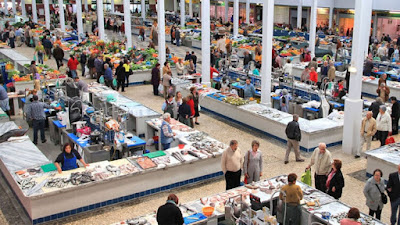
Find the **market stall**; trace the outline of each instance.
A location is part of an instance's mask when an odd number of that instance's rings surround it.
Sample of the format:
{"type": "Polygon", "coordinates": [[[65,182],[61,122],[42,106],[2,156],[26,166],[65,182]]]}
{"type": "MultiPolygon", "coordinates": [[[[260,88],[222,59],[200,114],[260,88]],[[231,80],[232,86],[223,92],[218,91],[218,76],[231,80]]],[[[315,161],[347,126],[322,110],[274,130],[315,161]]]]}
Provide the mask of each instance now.
{"type": "Polygon", "coordinates": [[[366,176],[369,177],[373,176],[373,171],[378,168],[382,170],[383,174],[383,179],[387,182],[390,173],[396,172],[400,163],[400,156],[399,151],[400,143],[394,143],[396,144],[391,144],[383,146],[379,148],[365,152],[367,159],[366,176]]]}

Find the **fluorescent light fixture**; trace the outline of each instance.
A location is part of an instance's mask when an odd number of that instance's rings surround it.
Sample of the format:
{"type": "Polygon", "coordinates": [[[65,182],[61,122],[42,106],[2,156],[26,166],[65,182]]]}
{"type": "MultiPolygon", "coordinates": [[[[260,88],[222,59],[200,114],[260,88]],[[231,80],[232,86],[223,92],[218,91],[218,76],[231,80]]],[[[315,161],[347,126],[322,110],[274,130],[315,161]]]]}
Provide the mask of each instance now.
{"type": "Polygon", "coordinates": [[[351,65],[348,69],[350,73],[356,73],[357,71],[356,67],[352,66],[351,65]]]}
{"type": "Polygon", "coordinates": [[[400,11],[391,11],[388,13],[393,14],[400,14],[400,11]]]}

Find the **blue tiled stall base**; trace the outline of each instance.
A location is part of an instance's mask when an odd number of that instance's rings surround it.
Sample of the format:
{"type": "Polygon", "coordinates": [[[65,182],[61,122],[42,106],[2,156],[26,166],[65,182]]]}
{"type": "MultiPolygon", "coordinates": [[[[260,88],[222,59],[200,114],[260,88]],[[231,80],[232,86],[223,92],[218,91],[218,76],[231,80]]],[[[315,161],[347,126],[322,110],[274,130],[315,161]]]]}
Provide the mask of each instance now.
{"type": "MultiPolygon", "coordinates": [[[[268,136],[273,138],[283,143],[287,143],[287,140],[276,136],[266,132],[258,129],[236,120],[211,110],[204,107],[201,108],[201,109],[210,113],[214,114],[223,118],[227,120],[235,123],[248,128],[252,130],[254,130],[268,136]]],[[[302,146],[300,146],[300,150],[307,152],[309,152],[314,151],[314,150],[317,146],[310,148],[308,148],[308,149],[302,146]]],[[[330,147],[342,144],[342,142],[340,141],[338,142],[337,142],[326,144],[328,148],[329,147],[330,147]]]]}
{"type": "Polygon", "coordinates": [[[133,194],[126,196],[121,197],[90,205],[71,210],[56,214],[45,217],[40,218],[33,220],[33,224],[37,224],[63,218],[69,216],[88,211],[100,208],[106,206],[126,201],[145,196],[172,189],[195,183],[222,176],[224,172],[220,171],[215,173],[210,174],[195,178],[187,180],[156,188],[133,194]]]}

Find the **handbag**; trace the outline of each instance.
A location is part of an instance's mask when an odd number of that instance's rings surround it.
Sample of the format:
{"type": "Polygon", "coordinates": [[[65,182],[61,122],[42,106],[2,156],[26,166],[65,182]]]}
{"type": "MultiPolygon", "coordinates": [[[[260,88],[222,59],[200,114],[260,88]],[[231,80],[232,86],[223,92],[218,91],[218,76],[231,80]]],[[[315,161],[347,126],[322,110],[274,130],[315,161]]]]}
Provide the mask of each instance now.
{"type": "Polygon", "coordinates": [[[385,195],[387,194],[382,193],[378,185],[376,184],[375,184],[379,191],[381,195],[381,199],[383,203],[383,204],[387,204],[388,200],[387,196],[385,195]]]}
{"type": "MultiPolygon", "coordinates": [[[[248,158],[247,163],[247,171],[248,173],[248,168],[250,157],[250,153],[249,155],[250,151],[248,151],[247,154],[248,158]]],[[[248,179],[245,175],[244,182],[244,184],[248,184],[248,179]]]]}

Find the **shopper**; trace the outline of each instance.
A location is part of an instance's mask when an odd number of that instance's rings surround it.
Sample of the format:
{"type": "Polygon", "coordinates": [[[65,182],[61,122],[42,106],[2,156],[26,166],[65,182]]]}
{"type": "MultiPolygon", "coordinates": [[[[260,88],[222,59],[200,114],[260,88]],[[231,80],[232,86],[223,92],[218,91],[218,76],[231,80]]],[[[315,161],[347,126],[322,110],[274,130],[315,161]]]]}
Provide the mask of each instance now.
{"type": "Polygon", "coordinates": [[[324,61],[322,66],[321,67],[321,82],[322,82],[324,78],[328,77],[328,73],[329,69],[328,61],[324,61]]]}
{"type": "Polygon", "coordinates": [[[40,41],[39,41],[37,46],[35,48],[34,54],[37,54],[38,59],[37,57],[37,59],[40,64],[43,64],[44,63],[43,58],[45,52],[44,47],[40,41]]]}
{"type": "Polygon", "coordinates": [[[247,50],[244,52],[244,58],[243,63],[245,71],[246,70],[248,69],[250,65],[249,65],[252,60],[252,57],[247,50]]]}
{"type": "Polygon", "coordinates": [[[310,80],[310,70],[308,66],[306,66],[304,71],[302,73],[301,78],[301,82],[306,82],[310,80]]]}
{"type": "Polygon", "coordinates": [[[192,59],[190,59],[189,62],[188,68],[188,72],[191,76],[191,74],[195,74],[196,73],[196,69],[194,63],[192,59]]]}
{"type": "Polygon", "coordinates": [[[83,50],[80,56],[80,62],[82,73],[82,77],[85,77],[85,70],[87,69],[85,69],[87,61],[87,53],[85,49],[84,52],[83,50]]]}
{"type": "Polygon", "coordinates": [[[112,70],[109,66],[109,64],[104,64],[104,71],[105,69],[104,76],[104,80],[107,87],[112,87],[110,88],[114,89],[113,80],[113,74],[112,70]]]}
{"type": "Polygon", "coordinates": [[[191,126],[190,118],[192,113],[191,110],[190,106],[187,104],[188,100],[188,97],[186,97],[182,99],[182,103],[179,107],[178,111],[179,117],[179,121],[184,124],[188,126],[191,126]]]}
{"type": "Polygon", "coordinates": [[[200,125],[198,121],[198,117],[200,116],[199,111],[200,106],[199,103],[199,94],[196,87],[191,87],[190,90],[191,95],[193,96],[194,108],[194,117],[195,123],[196,125],[200,125]]]}
{"type": "Polygon", "coordinates": [[[400,115],[400,104],[395,96],[393,96],[390,98],[392,105],[392,110],[391,114],[392,122],[392,135],[397,135],[398,133],[398,126],[400,115]]]}
{"type": "Polygon", "coordinates": [[[168,94],[169,94],[169,90],[171,86],[171,82],[172,78],[170,71],[168,72],[163,74],[163,82],[162,80],[163,88],[163,93],[164,99],[167,98],[168,94]]]}
{"type": "Polygon", "coordinates": [[[342,191],[344,186],[345,186],[344,179],[341,170],[342,164],[341,160],[335,159],[334,159],[332,164],[332,168],[328,175],[326,183],[326,193],[335,198],[335,199],[339,199],[342,195],[342,191]]]}
{"type": "Polygon", "coordinates": [[[103,57],[100,55],[95,59],[94,64],[96,70],[97,76],[97,82],[99,82],[99,80],[103,72],[103,57]]]}
{"type": "Polygon", "coordinates": [[[79,64],[79,63],[75,56],[71,54],[67,64],[69,71],[70,74],[72,78],[75,78],[77,75],[77,67],[79,64]]]}
{"type": "Polygon", "coordinates": [[[256,97],[255,96],[255,88],[253,84],[251,84],[250,79],[246,79],[246,82],[244,86],[243,87],[244,99],[248,99],[256,97]]]}
{"type": "Polygon", "coordinates": [[[340,221],[340,225],[361,225],[361,223],[357,221],[360,217],[360,213],[358,209],[353,207],[352,209],[351,207],[347,214],[347,218],[345,218],[340,221]]]}
{"type": "Polygon", "coordinates": [[[123,64],[122,61],[116,69],[117,82],[117,86],[116,90],[119,91],[120,86],[122,90],[120,91],[124,92],[125,84],[125,67],[124,69],[123,64]]]}
{"type": "Polygon", "coordinates": [[[308,66],[311,68],[314,68],[316,72],[318,69],[318,64],[317,59],[318,58],[314,57],[311,62],[310,62],[308,66]]]}
{"type": "Polygon", "coordinates": [[[91,54],[87,62],[87,66],[89,70],[89,74],[91,79],[97,78],[96,77],[95,61],[96,58],[94,54],[91,54]]]}
{"type": "Polygon", "coordinates": [[[292,147],[293,149],[295,154],[296,162],[304,162],[304,158],[303,160],[300,155],[300,150],[299,143],[301,140],[301,130],[300,130],[298,121],[299,117],[296,113],[293,116],[293,121],[289,122],[285,130],[286,135],[288,139],[287,142],[287,147],[284,164],[285,162],[285,164],[289,163],[289,155],[291,151],[292,147]]]}
{"type": "Polygon", "coordinates": [[[366,199],[366,205],[367,205],[369,209],[369,213],[370,217],[375,215],[376,219],[380,220],[381,218],[381,213],[384,205],[382,201],[382,195],[385,191],[385,186],[384,182],[382,178],[383,174],[381,170],[379,169],[375,169],[373,173],[373,177],[369,178],[365,185],[363,192],[366,199]]]}
{"type": "Polygon", "coordinates": [[[58,44],[56,44],[54,49],[53,50],[53,55],[57,65],[57,69],[59,70],[63,65],[64,52],[60,47],[58,44]]]}
{"type": "Polygon", "coordinates": [[[177,63],[176,64],[177,75],[179,76],[183,75],[184,71],[184,65],[182,59],[183,58],[179,58],[177,63]]]}
{"type": "Polygon", "coordinates": [[[176,93],[175,97],[173,101],[174,101],[174,117],[177,121],[179,119],[179,115],[178,110],[179,112],[179,107],[181,106],[183,101],[181,92],[179,91],[177,92],[176,93]]]}
{"type": "Polygon", "coordinates": [[[386,84],[385,83],[381,83],[379,87],[376,91],[377,95],[383,99],[383,102],[387,102],[389,98],[390,90],[390,88],[386,86],[386,84]]]}
{"type": "Polygon", "coordinates": [[[85,163],[85,162],[77,150],[73,149],[72,145],[70,143],[66,143],[63,147],[63,152],[59,154],[54,163],[57,169],[58,173],[62,174],[62,171],[66,171],[78,168],[77,160],[78,160],[82,163],[84,167],[88,167],[90,165],[85,163]]]}
{"type": "Polygon", "coordinates": [[[262,176],[263,163],[262,153],[259,149],[260,144],[258,141],[254,140],[251,145],[252,149],[248,151],[245,155],[243,168],[244,174],[247,179],[247,183],[250,184],[254,181],[254,182],[258,182],[259,181],[261,176],[262,176]]]}
{"type": "Polygon", "coordinates": [[[286,220],[281,222],[284,224],[300,224],[301,213],[300,202],[303,198],[303,193],[300,187],[301,186],[296,185],[297,175],[291,172],[288,176],[288,184],[284,185],[281,189],[281,191],[279,197],[284,203],[286,208],[286,220]],[[281,193],[285,193],[285,197],[283,194],[281,193]]]}
{"type": "Polygon", "coordinates": [[[153,86],[153,93],[156,97],[157,96],[159,95],[158,88],[161,83],[160,74],[160,65],[161,64],[157,63],[154,68],[153,68],[151,73],[152,77],[151,78],[151,82],[153,86]]]}
{"type": "Polygon", "coordinates": [[[288,58],[284,66],[283,67],[283,73],[284,75],[288,75],[290,77],[292,74],[292,70],[293,64],[291,64],[291,60],[289,59],[288,58]]]}
{"type": "Polygon", "coordinates": [[[181,32],[179,27],[177,27],[175,31],[175,35],[176,45],[178,48],[180,45],[181,32]]]}
{"type": "Polygon", "coordinates": [[[15,36],[14,28],[12,27],[9,33],[9,35],[8,39],[10,48],[15,48],[15,40],[16,34],[15,36]]]}
{"type": "Polygon", "coordinates": [[[174,118],[174,108],[176,107],[174,103],[174,96],[172,94],[168,94],[168,96],[162,106],[162,109],[164,113],[169,113],[171,116],[171,118],[174,118]]]}
{"type": "Polygon", "coordinates": [[[194,121],[193,120],[195,113],[195,108],[194,104],[193,95],[191,95],[191,94],[187,96],[188,100],[187,104],[190,106],[191,112],[190,121],[190,125],[193,129],[194,125],[194,121]]]}
{"type": "Polygon", "coordinates": [[[313,83],[311,84],[316,85],[318,81],[318,73],[316,71],[315,67],[309,67],[311,68],[310,71],[310,78],[309,80],[313,83]]]}
{"type": "Polygon", "coordinates": [[[196,56],[194,51],[192,51],[191,56],[192,61],[193,59],[193,63],[195,67],[196,69],[197,67],[197,56],[196,56]]]}
{"type": "Polygon", "coordinates": [[[38,136],[38,131],[41,131],[40,132],[42,143],[44,143],[47,141],[45,137],[45,126],[46,116],[44,110],[44,108],[52,108],[51,106],[45,103],[41,102],[38,101],[38,96],[34,94],[33,98],[33,102],[29,105],[29,107],[27,111],[27,119],[28,117],[31,121],[32,119],[33,127],[34,138],[33,142],[36,146],[37,142],[38,136]]]}
{"type": "Polygon", "coordinates": [[[290,97],[288,93],[287,89],[283,89],[282,92],[282,96],[280,98],[280,109],[283,113],[284,112],[288,113],[289,111],[289,105],[290,97]]]}
{"type": "Polygon", "coordinates": [[[362,124],[360,132],[361,138],[361,143],[356,155],[355,154],[355,158],[359,158],[363,148],[364,143],[366,142],[367,145],[366,150],[368,150],[371,148],[371,144],[372,138],[375,134],[377,132],[377,128],[376,121],[372,116],[372,112],[370,111],[368,111],[365,118],[362,120],[362,124]]]}
{"type": "Polygon", "coordinates": [[[171,115],[168,113],[164,113],[163,116],[163,120],[161,126],[161,130],[160,135],[161,143],[164,151],[170,148],[170,145],[174,139],[175,134],[176,135],[174,131],[173,133],[170,125],[171,119],[171,115]]]}
{"type": "Polygon", "coordinates": [[[373,102],[372,103],[368,110],[371,111],[372,111],[372,116],[375,120],[376,119],[379,113],[379,109],[382,104],[383,106],[383,102],[382,98],[378,97],[377,97],[375,101],[373,102]]]}
{"type": "Polygon", "coordinates": [[[326,186],[327,176],[328,175],[331,168],[331,165],[333,161],[331,155],[331,154],[326,148],[326,144],[324,143],[320,143],[319,146],[314,151],[311,157],[311,161],[307,168],[308,169],[312,168],[310,167],[314,165],[315,165],[314,171],[315,171],[314,177],[315,181],[315,188],[323,192],[327,191],[326,190],[326,186]]]}
{"type": "Polygon", "coordinates": [[[229,147],[223,152],[221,159],[221,167],[223,172],[225,176],[226,184],[226,190],[232,189],[240,186],[241,170],[244,160],[241,151],[238,147],[238,142],[235,140],[231,140],[230,143],[229,147]]]}
{"type": "Polygon", "coordinates": [[[388,113],[385,105],[381,105],[379,111],[379,113],[376,120],[377,124],[377,137],[380,142],[381,145],[379,146],[384,146],[386,141],[387,137],[391,135],[392,129],[392,121],[390,116],[389,113],[388,113]]]}
{"type": "Polygon", "coordinates": [[[2,81],[0,83],[0,107],[10,118],[10,113],[9,98],[6,90],[2,81]]]}
{"type": "Polygon", "coordinates": [[[400,214],[400,206],[400,163],[398,166],[398,171],[390,174],[386,189],[388,193],[390,199],[391,207],[391,217],[390,219],[391,225],[395,225],[397,220],[397,224],[399,224],[400,222],[400,216],[397,219],[397,214],[399,213],[400,214]]]}
{"type": "Polygon", "coordinates": [[[336,69],[333,62],[330,62],[330,66],[328,72],[328,78],[330,82],[334,82],[336,75],[336,69]]]}
{"type": "Polygon", "coordinates": [[[51,52],[53,51],[51,51],[53,47],[53,45],[50,39],[50,37],[44,36],[42,42],[45,52],[45,54],[49,57],[47,58],[51,59],[51,52]]]}
{"type": "Polygon", "coordinates": [[[184,220],[181,212],[179,207],[178,206],[179,200],[178,202],[178,197],[174,194],[170,194],[167,199],[167,203],[163,205],[158,208],[156,216],[158,225],[180,225],[184,224],[184,220]]]}

